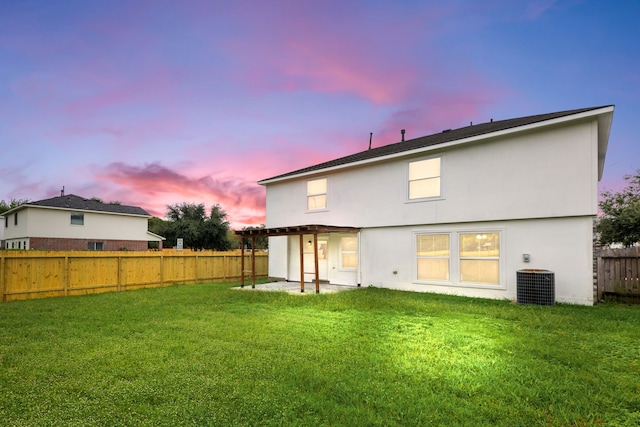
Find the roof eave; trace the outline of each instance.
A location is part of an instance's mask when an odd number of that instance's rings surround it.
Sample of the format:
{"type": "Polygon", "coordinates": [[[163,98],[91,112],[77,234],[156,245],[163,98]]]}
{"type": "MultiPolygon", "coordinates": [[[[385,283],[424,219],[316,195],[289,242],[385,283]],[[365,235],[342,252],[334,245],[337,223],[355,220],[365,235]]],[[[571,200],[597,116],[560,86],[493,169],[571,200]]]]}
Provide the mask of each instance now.
{"type": "Polygon", "coordinates": [[[598,118],[598,181],[602,180],[607,149],[613,117],[614,108],[612,105],[608,110],[603,112],[598,118]]]}
{"type": "Polygon", "coordinates": [[[23,204],[22,204],[8,210],[3,213],[2,215],[6,215],[5,216],[19,210],[24,208],[28,206],[33,206],[35,205],[30,205],[27,203],[23,204]]]}
{"type": "Polygon", "coordinates": [[[94,213],[116,215],[132,216],[139,217],[148,218],[152,218],[152,216],[148,214],[141,214],[127,213],[106,211],[102,211],[87,209],[78,209],[70,207],[63,207],[47,206],[28,204],[23,204],[3,213],[4,216],[20,209],[29,207],[34,208],[47,209],[67,211],[80,212],[94,213]]]}
{"type": "Polygon", "coordinates": [[[459,139],[443,143],[395,153],[384,156],[348,163],[326,168],[303,172],[297,174],[265,179],[257,182],[260,185],[265,185],[297,179],[308,176],[320,174],[324,174],[338,170],[356,167],[367,164],[380,162],[401,157],[408,157],[417,154],[480,141],[532,130],[542,127],[552,126],[566,122],[588,118],[588,117],[599,116],[599,139],[598,144],[599,150],[598,154],[599,160],[599,177],[601,177],[611,123],[614,106],[607,106],[596,109],[574,114],[515,127],[466,138],[459,139]],[[601,120],[605,126],[600,126],[601,120]],[[604,117],[609,116],[608,122],[604,117]],[[601,146],[604,151],[601,155],[601,146]]]}
{"type": "Polygon", "coordinates": [[[166,238],[157,234],[154,233],[150,231],[147,231],[147,234],[161,241],[167,240],[166,239],[166,238]]]}

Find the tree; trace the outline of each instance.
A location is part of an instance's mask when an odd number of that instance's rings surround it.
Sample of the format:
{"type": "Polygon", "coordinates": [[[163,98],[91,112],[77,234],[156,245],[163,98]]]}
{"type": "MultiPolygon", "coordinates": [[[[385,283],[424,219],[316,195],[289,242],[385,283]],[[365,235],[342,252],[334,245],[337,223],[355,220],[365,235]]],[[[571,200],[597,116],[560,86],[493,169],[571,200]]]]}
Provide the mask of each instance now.
{"type": "Polygon", "coordinates": [[[0,214],[2,214],[5,212],[18,206],[29,202],[29,199],[11,199],[9,203],[8,203],[3,200],[0,201],[0,214]]]}
{"type": "Polygon", "coordinates": [[[167,221],[156,219],[149,222],[149,229],[154,233],[164,236],[167,240],[166,245],[175,247],[178,238],[183,238],[184,246],[196,250],[208,249],[219,250],[228,250],[232,246],[228,238],[229,224],[226,220],[227,214],[218,204],[212,206],[208,216],[205,210],[204,204],[182,203],[167,206],[167,221]]]}
{"type": "MultiPolygon", "coordinates": [[[[151,232],[160,236],[166,237],[166,233],[167,227],[166,222],[160,218],[156,217],[153,217],[148,220],[148,230],[151,232]]],[[[159,242],[149,242],[148,249],[159,249],[159,242]]]]}
{"type": "Polygon", "coordinates": [[[599,244],[604,245],[615,243],[620,243],[626,246],[631,246],[640,242],[640,169],[633,175],[628,175],[623,178],[629,183],[624,189],[616,193],[609,191],[602,192],[602,199],[599,204],[602,214],[596,226],[596,230],[599,235],[599,244]]]}

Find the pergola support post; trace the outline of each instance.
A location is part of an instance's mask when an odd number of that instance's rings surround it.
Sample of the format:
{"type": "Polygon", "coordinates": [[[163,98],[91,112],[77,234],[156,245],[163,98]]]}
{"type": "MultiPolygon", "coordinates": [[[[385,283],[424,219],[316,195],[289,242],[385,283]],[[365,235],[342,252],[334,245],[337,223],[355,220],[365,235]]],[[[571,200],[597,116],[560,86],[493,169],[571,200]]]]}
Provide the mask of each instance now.
{"type": "Polygon", "coordinates": [[[299,239],[300,245],[299,243],[300,257],[300,275],[301,293],[304,293],[304,242],[304,238],[303,234],[300,234],[299,239]]]}
{"type": "Polygon", "coordinates": [[[241,238],[241,288],[244,288],[245,275],[244,274],[245,269],[244,268],[244,238],[241,238]]]}
{"type": "Polygon", "coordinates": [[[255,260],[255,237],[252,236],[252,241],[251,262],[252,282],[252,288],[256,289],[255,288],[255,260]]]}
{"type": "Polygon", "coordinates": [[[315,287],[317,295],[320,291],[319,278],[319,271],[318,250],[318,234],[314,232],[314,241],[313,239],[314,245],[314,257],[315,279],[315,287]]]}

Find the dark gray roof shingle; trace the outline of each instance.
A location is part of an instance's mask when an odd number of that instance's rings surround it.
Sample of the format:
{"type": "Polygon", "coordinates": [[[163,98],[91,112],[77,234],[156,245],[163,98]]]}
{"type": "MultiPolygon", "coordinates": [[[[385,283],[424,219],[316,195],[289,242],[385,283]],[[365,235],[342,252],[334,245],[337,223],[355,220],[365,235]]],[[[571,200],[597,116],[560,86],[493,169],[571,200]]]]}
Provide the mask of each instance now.
{"type": "Polygon", "coordinates": [[[484,123],[476,124],[453,130],[448,130],[438,133],[398,143],[391,144],[371,149],[336,159],[286,173],[262,180],[260,183],[267,181],[284,178],[310,172],[321,171],[321,170],[399,153],[468,138],[483,135],[554,119],[607,107],[609,106],[600,106],[587,108],[570,110],[552,113],[536,115],[484,123]]]}
{"type": "Polygon", "coordinates": [[[133,215],[150,216],[145,210],[139,207],[105,203],[71,194],[28,203],[22,206],[37,206],[67,209],[122,214],[133,215]]]}

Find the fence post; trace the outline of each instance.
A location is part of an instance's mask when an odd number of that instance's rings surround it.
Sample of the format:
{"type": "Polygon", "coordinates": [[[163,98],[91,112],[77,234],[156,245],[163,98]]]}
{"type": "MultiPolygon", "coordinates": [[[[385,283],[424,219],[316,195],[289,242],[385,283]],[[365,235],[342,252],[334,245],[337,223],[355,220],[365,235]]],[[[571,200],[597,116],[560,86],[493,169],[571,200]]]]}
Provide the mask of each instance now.
{"type": "Polygon", "coordinates": [[[603,260],[602,251],[597,252],[597,265],[596,269],[597,269],[596,275],[597,285],[597,300],[599,301],[603,300],[604,278],[604,270],[603,272],[604,265],[603,260]]]}
{"type": "Polygon", "coordinates": [[[63,292],[64,296],[68,296],[68,291],[70,279],[70,266],[69,259],[68,255],[65,255],[64,260],[64,268],[65,274],[63,286],[63,292]]]}
{"type": "Polygon", "coordinates": [[[223,281],[226,282],[227,278],[227,255],[223,255],[223,281]]]}
{"type": "Polygon", "coordinates": [[[117,292],[120,292],[121,290],[121,275],[122,277],[121,268],[121,264],[122,264],[121,260],[121,256],[118,256],[117,259],[117,292]]]}
{"type": "Polygon", "coordinates": [[[1,303],[6,301],[5,288],[5,258],[4,253],[0,252],[0,299],[1,303]]]}
{"type": "Polygon", "coordinates": [[[194,266],[194,283],[199,283],[198,278],[199,278],[198,271],[198,265],[199,257],[196,253],[195,257],[194,266]]]}

